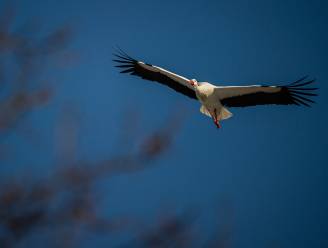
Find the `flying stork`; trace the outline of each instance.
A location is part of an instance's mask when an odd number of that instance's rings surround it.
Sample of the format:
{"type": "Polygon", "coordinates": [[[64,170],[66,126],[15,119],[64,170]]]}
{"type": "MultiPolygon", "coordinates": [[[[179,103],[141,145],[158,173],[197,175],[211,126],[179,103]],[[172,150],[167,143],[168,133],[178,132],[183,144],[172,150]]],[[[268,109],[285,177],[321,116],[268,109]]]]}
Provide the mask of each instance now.
{"type": "Polygon", "coordinates": [[[231,86],[217,86],[207,82],[199,82],[195,79],[191,79],[181,76],[157,66],[140,61],[134,59],[121,50],[118,50],[113,61],[117,63],[116,67],[121,69],[120,73],[127,73],[138,76],[144,79],[157,82],[167,86],[180,93],[186,96],[200,101],[201,105],[200,112],[212,118],[217,128],[221,128],[220,121],[230,118],[233,114],[226,107],[246,107],[250,106],[274,104],[279,105],[294,105],[310,107],[310,104],[315,102],[310,98],[318,95],[314,92],[319,88],[309,87],[315,80],[306,80],[306,76],[296,81],[286,85],[277,86],[267,85],[231,86]]]}

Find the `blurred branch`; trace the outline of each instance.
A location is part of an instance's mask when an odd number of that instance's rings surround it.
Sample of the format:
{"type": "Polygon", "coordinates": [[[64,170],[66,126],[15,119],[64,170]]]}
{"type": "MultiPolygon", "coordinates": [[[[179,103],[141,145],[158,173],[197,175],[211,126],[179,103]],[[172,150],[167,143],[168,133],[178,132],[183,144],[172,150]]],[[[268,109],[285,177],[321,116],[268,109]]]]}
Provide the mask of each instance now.
{"type": "Polygon", "coordinates": [[[178,248],[189,247],[193,247],[193,239],[191,231],[192,222],[194,217],[190,213],[186,213],[181,215],[172,215],[155,224],[153,228],[149,230],[141,230],[144,232],[135,239],[124,245],[120,248],[133,248],[131,247],[140,248],[151,248],[155,247],[157,248],[174,247],[178,248]]]}
{"type": "Polygon", "coordinates": [[[68,26],[64,26],[57,29],[44,36],[35,29],[30,29],[30,33],[22,33],[20,27],[14,29],[16,16],[12,6],[8,5],[3,9],[0,20],[0,89],[2,89],[0,96],[0,135],[11,131],[25,114],[49,102],[53,92],[48,86],[44,86],[40,78],[43,72],[50,61],[52,55],[63,52],[70,42],[72,35],[72,31],[68,26]]]}
{"type": "MultiPolygon", "coordinates": [[[[104,219],[96,214],[96,202],[93,198],[93,192],[95,184],[102,178],[109,180],[110,176],[125,173],[129,173],[141,170],[152,165],[151,161],[161,156],[169,146],[173,138],[171,131],[167,130],[168,124],[164,128],[156,131],[148,136],[143,143],[144,144],[138,152],[134,154],[123,155],[119,157],[96,162],[89,163],[82,161],[67,167],[61,168],[60,171],[44,181],[34,184],[29,183],[25,184],[7,184],[0,192],[0,224],[6,231],[9,235],[11,242],[15,242],[29,234],[34,230],[43,226],[51,227],[53,229],[74,225],[81,222],[92,230],[96,227],[110,231],[114,231],[117,229],[121,229],[126,225],[130,225],[125,216],[122,221],[104,219]]],[[[4,239],[3,243],[9,243],[8,239],[4,239]]]]}

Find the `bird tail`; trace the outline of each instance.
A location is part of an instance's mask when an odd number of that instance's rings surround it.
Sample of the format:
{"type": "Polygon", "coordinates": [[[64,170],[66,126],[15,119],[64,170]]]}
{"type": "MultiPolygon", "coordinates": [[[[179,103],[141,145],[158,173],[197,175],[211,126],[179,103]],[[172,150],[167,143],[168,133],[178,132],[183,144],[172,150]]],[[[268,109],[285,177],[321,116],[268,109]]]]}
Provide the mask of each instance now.
{"type": "MultiPolygon", "coordinates": [[[[221,108],[221,112],[218,116],[219,121],[220,120],[224,120],[229,118],[232,117],[233,114],[227,109],[224,107],[221,108]]],[[[211,117],[211,115],[207,108],[203,105],[200,108],[200,112],[209,117],[211,117]]]]}
{"type": "Polygon", "coordinates": [[[224,107],[223,106],[221,110],[220,119],[224,120],[227,119],[228,119],[234,115],[229,111],[229,110],[224,107]]]}
{"type": "Polygon", "coordinates": [[[200,112],[207,116],[211,117],[211,114],[210,113],[204,105],[203,104],[200,108],[200,112]]]}

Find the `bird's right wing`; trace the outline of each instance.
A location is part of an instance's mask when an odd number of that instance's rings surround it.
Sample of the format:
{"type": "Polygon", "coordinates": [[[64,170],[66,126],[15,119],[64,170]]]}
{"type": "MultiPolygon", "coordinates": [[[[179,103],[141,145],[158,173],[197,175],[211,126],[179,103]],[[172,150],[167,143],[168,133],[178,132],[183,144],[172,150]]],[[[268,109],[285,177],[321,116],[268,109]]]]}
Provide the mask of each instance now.
{"type": "Polygon", "coordinates": [[[188,79],[184,77],[171,72],[159,67],[136,60],[132,58],[122,51],[120,50],[113,56],[117,56],[113,61],[119,64],[115,66],[122,69],[121,73],[128,73],[131,75],[135,75],[147,80],[154,81],[158,82],[171,88],[176,91],[194,99],[197,99],[196,94],[194,88],[190,84],[188,79]]]}
{"type": "Polygon", "coordinates": [[[315,102],[309,98],[318,95],[314,92],[319,88],[307,87],[316,80],[304,81],[307,77],[304,77],[290,84],[283,86],[265,86],[260,85],[242,86],[238,86],[218,87],[215,89],[219,97],[221,102],[224,106],[233,107],[243,107],[259,105],[275,104],[280,105],[289,105],[289,104],[310,106],[310,104],[315,102]]]}

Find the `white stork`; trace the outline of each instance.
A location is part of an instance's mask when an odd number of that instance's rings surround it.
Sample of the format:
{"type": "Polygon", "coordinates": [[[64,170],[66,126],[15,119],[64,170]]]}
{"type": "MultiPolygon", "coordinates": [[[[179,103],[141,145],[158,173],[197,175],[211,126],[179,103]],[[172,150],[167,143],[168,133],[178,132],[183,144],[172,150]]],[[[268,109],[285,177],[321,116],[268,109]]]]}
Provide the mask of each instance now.
{"type": "Polygon", "coordinates": [[[225,107],[245,107],[249,106],[273,104],[282,105],[301,105],[310,107],[310,104],[315,102],[308,97],[318,96],[314,91],[319,88],[307,87],[316,80],[304,80],[308,77],[304,77],[287,85],[281,86],[256,85],[244,86],[216,86],[207,82],[198,82],[194,79],[188,79],[185,77],[181,76],[159,67],[133,59],[120,49],[114,56],[117,56],[113,61],[119,64],[115,66],[122,69],[121,73],[127,73],[138,76],[144,79],[157,82],[166,85],[174,90],[194,99],[198,99],[201,103],[200,112],[212,118],[217,128],[221,127],[219,120],[229,119],[233,114],[225,107]]]}

